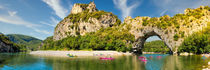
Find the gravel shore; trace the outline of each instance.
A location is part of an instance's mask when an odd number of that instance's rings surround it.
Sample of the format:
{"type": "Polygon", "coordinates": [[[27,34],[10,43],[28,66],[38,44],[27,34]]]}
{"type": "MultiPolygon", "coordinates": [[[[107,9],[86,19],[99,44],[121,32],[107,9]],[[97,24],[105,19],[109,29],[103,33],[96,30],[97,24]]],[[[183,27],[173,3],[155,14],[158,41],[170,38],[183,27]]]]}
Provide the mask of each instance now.
{"type": "Polygon", "coordinates": [[[127,53],[129,52],[126,53],[114,51],[33,51],[29,53],[32,55],[45,56],[49,56],[64,57],[68,57],[67,54],[70,54],[78,56],[119,56],[128,55],[132,55],[132,53],[127,53]]]}

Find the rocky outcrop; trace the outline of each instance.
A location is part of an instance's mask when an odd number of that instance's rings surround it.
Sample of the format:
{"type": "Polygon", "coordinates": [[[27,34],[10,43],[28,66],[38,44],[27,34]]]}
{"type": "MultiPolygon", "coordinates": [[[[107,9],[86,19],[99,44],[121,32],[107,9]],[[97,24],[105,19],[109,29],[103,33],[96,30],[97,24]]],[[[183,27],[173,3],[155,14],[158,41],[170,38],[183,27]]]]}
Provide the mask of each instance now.
{"type": "Polygon", "coordinates": [[[74,4],[73,8],[72,6],[71,14],[75,14],[80,13],[86,10],[90,11],[88,12],[93,12],[97,11],[96,4],[95,6],[94,2],[92,2],[88,4],[74,4]]]}
{"type": "Polygon", "coordinates": [[[17,52],[21,51],[19,50],[19,46],[9,40],[9,38],[2,34],[0,34],[0,52],[17,52]]]}
{"type": "Polygon", "coordinates": [[[200,8],[194,9],[187,9],[184,14],[178,14],[172,17],[166,15],[159,18],[153,17],[155,18],[147,17],[137,17],[132,19],[131,17],[127,17],[124,21],[124,24],[127,24],[123,27],[127,30],[129,26],[129,32],[135,36],[136,41],[133,45],[133,47],[135,50],[136,51],[142,51],[140,50],[144,47],[144,43],[147,38],[151,36],[157,36],[164,41],[166,45],[170,48],[173,53],[176,53],[178,48],[181,44],[183,42],[184,38],[190,35],[195,32],[199,31],[208,26],[207,25],[209,22],[210,24],[210,8],[208,7],[201,6],[200,8]]]}
{"type": "Polygon", "coordinates": [[[112,27],[115,24],[119,24],[121,23],[117,16],[113,15],[112,13],[103,11],[98,11],[96,8],[96,4],[95,6],[94,2],[92,2],[88,4],[74,4],[74,5],[71,11],[70,15],[69,15],[56,26],[53,38],[55,40],[59,40],[64,38],[68,36],[70,36],[85,35],[86,33],[93,32],[94,32],[102,28],[112,27]]]}

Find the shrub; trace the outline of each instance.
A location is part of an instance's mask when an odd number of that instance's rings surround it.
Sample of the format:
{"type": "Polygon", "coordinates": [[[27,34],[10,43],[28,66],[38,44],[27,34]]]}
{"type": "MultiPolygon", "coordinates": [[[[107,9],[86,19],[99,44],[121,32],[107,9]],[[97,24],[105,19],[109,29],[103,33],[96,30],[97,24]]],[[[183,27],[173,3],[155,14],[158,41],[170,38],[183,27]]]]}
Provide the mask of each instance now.
{"type": "Polygon", "coordinates": [[[180,35],[176,34],[173,36],[174,40],[174,41],[178,41],[179,37],[179,36],[180,35]]]}
{"type": "Polygon", "coordinates": [[[131,45],[134,41],[135,40],[134,36],[127,31],[128,30],[123,31],[119,31],[118,29],[114,27],[114,28],[109,27],[107,28],[103,28],[99,30],[96,32],[87,33],[86,35],[82,36],[75,36],[77,37],[72,36],[65,38],[61,40],[55,41],[52,40],[52,37],[47,38],[44,42],[44,45],[42,49],[47,50],[53,49],[54,50],[65,50],[63,49],[72,50],[82,50],[86,49],[99,50],[115,50],[124,52],[126,51],[130,51],[131,49],[131,45]]]}
{"type": "Polygon", "coordinates": [[[178,48],[178,52],[188,52],[197,54],[208,53],[210,52],[210,44],[209,46],[210,42],[210,38],[209,40],[210,33],[207,31],[209,31],[208,28],[210,27],[205,28],[203,31],[202,31],[194,33],[186,38],[184,40],[180,47],[178,48]]]}
{"type": "Polygon", "coordinates": [[[154,40],[156,41],[146,42],[144,45],[143,51],[146,52],[162,52],[166,53],[170,51],[170,49],[166,46],[164,42],[160,40],[154,40]]]}

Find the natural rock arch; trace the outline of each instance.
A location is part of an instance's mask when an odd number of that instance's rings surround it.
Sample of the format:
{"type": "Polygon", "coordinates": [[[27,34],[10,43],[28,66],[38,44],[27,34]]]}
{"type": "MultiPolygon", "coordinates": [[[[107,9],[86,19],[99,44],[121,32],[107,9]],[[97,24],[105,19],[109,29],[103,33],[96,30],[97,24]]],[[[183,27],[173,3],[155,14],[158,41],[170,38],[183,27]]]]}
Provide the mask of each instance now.
{"type": "Polygon", "coordinates": [[[144,44],[147,39],[152,36],[158,36],[165,44],[170,50],[171,55],[173,53],[173,49],[172,45],[169,45],[171,44],[167,41],[168,40],[164,38],[166,37],[161,37],[161,34],[157,34],[159,33],[155,31],[157,30],[150,29],[148,30],[144,30],[143,34],[145,35],[143,36],[138,37],[133,45],[133,52],[136,53],[140,54],[139,53],[141,54],[142,52],[143,47],[144,49],[144,44]]]}
{"type": "Polygon", "coordinates": [[[192,34],[192,33],[197,32],[201,30],[206,27],[207,27],[207,24],[210,23],[210,14],[208,10],[207,10],[202,6],[199,8],[194,10],[190,9],[185,10],[185,13],[176,15],[173,17],[168,16],[168,15],[157,18],[158,17],[152,17],[154,18],[148,17],[139,17],[133,18],[129,17],[125,18],[124,23],[123,21],[124,25],[123,29],[127,29],[131,34],[135,36],[135,40],[136,40],[133,44],[133,48],[135,52],[139,53],[143,52],[141,50],[143,47],[145,40],[149,37],[155,35],[159,37],[170,49],[173,54],[177,54],[178,50],[178,47],[181,45],[185,38],[192,34]],[[194,15],[191,14],[194,12],[204,13],[202,14],[204,15],[198,15],[200,14],[194,15]],[[199,10],[201,11],[198,11],[199,10]]]}
{"type": "MultiPolygon", "coordinates": [[[[129,30],[129,32],[135,36],[135,42],[133,44],[133,52],[136,53],[142,53],[142,51],[141,51],[144,46],[144,43],[148,37],[153,36],[157,36],[166,44],[169,49],[170,47],[171,53],[172,51],[175,55],[177,52],[178,47],[177,49],[177,47],[182,43],[183,39],[184,38],[179,38],[179,39],[175,41],[174,39],[174,35],[177,34],[176,29],[174,29],[170,27],[169,27],[165,29],[161,28],[157,26],[151,25],[143,25],[144,22],[146,22],[142,20],[146,19],[148,20],[152,18],[148,17],[137,17],[133,19],[131,17],[127,17],[124,21],[125,25],[125,27],[130,27],[129,30]]],[[[168,15],[167,17],[169,17],[168,15]]]]}

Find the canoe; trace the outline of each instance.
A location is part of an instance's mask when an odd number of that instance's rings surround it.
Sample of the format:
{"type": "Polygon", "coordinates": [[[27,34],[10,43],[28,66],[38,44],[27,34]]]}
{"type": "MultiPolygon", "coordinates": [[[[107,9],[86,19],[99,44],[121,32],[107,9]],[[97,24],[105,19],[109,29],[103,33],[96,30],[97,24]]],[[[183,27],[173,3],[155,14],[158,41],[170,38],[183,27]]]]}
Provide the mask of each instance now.
{"type": "Polygon", "coordinates": [[[153,56],[148,56],[151,58],[153,58],[153,56]]]}
{"type": "Polygon", "coordinates": [[[68,54],[67,55],[67,56],[72,57],[78,57],[76,55],[68,54]]]}
{"type": "Polygon", "coordinates": [[[114,60],[114,58],[112,58],[100,57],[101,60],[114,60]]]}
{"type": "Polygon", "coordinates": [[[143,59],[140,61],[147,61],[147,59],[143,59]]]}
{"type": "Polygon", "coordinates": [[[140,60],[144,62],[148,61],[147,60],[147,58],[145,57],[139,57],[140,60]]]}
{"type": "Polygon", "coordinates": [[[145,59],[147,57],[139,57],[139,59],[145,59]]]}
{"type": "Polygon", "coordinates": [[[157,58],[161,58],[163,56],[157,56],[157,58]]]}

